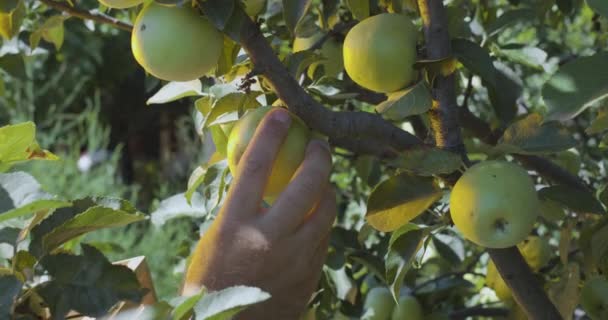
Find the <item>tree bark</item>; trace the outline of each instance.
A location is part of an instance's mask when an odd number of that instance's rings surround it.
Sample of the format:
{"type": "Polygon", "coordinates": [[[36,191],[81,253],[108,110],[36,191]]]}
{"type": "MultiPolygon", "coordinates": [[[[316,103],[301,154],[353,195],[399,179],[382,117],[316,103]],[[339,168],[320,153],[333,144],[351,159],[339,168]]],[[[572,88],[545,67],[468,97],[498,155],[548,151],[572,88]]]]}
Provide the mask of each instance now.
{"type": "MultiPolygon", "coordinates": [[[[541,320],[548,319],[561,319],[561,316],[546,294],[516,247],[504,249],[489,249],[490,256],[496,265],[498,271],[512,292],[516,301],[522,308],[529,319],[541,320]]],[[[437,146],[450,150],[461,152],[466,160],[466,153],[464,149],[460,130],[458,109],[456,101],[454,75],[445,77],[440,75],[434,80],[433,97],[435,102],[431,112],[431,127],[434,132],[437,146]]],[[[424,27],[427,55],[429,59],[443,59],[451,56],[451,47],[449,35],[447,28],[448,22],[443,2],[439,0],[417,0],[424,27]]]]}

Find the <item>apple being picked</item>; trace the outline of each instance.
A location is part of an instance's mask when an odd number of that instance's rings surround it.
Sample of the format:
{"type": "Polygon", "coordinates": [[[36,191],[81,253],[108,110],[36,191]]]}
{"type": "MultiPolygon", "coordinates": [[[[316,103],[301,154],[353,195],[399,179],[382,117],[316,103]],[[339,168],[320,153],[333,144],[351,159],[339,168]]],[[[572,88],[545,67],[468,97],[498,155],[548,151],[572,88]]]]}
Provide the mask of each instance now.
{"type": "Polygon", "coordinates": [[[452,191],[450,199],[450,208],[452,219],[457,229],[469,240],[481,246],[491,248],[504,248],[514,246],[524,240],[532,230],[540,209],[540,203],[532,180],[524,169],[516,164],[504,161],[484,161],[473,166],[467,170],[457,182],[452,191]]]}

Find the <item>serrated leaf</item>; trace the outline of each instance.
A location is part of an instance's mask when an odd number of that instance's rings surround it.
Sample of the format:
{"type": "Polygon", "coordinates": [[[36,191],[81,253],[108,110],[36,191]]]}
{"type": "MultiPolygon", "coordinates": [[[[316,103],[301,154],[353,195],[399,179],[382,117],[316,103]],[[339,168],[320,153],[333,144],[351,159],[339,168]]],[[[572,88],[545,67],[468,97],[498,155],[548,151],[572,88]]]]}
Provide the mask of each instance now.
{"type": "Polygon", "coordinates": [[[389,243],[389,247],[385,261],[386,273],[386,278],[390,286],[391,291],[394,297],[399,297],[405,275],[410,268],[428,233],[428,229],[423,229],[413,224],[406,224],[392,234],[389,243]]]}
{"type": "Polygon", "coordinates": [[[167,220],[183,217],[202,218],[208,213],[205,206],[205,200],[199,192],[194,192],[189,202],[184,193],[177,194],[161,201],[157,209],[150,214],[152,223],[157,226],[161,226],[165,224],[167,220]]]}
{"type": "Polygon", "coordinates": [[[496,76],[496,70],[491,59],[488,51],[477,44],[471,41],[464,39],[453,39],[451,43],[454,55],[468,70],[482,78],[487,83],[494,87],[497,85],[496,76]]]}
{"type": "Polygon", "coordinates": [[[100,317],[106,314],[110,308],[120,301],[128,300],[136,303],[140,301],[146,291],[141,288],[136,276],[128,267],[119,265],[112,265],[98,250],[83,243],[82,248],[82,255],[59,254],[47,256],[39,262],[53,279],[40,285],[35,289],[42,297],[51,310],[52,318],[57,319],[63,319],[68,312],[73,310],[90,317],[100,317]]]}
{"type": "Polygon", "coordinates": [[[608,17],[608,2],[607,2],[603,0],[586,0],[587,4],[596,12],[604,17],[608,17]]]}
{"type": "Polygon", "coordinates": [[[242,286],[234,286],[215,292],[208,293],[198,302],[194,308],[195,312],[195,320],[218,320],[229,319],[251,305],[257,304],[267,300],[272,296],[258,288],[242,286]]]}
{"type": "Polygon", "coordinates": [[[371,226],[380,231],[389,232],[396,230],[402,227],[422,213],[441,197],[443,193],[434,183],[433,179],[415,176],[405,173],[401,173],[379,184],[372,192],[368,200],[367,207],[366,220],[371,226]]]}
{"type": "Polygon", "coordinates": [[[70,206],[70,202],[60,200],[42,190],[40,184],[29,174],[22,172],[16,172],[12,173],[0,174],[0,222],[5,221],[36,212],[70,206]]]}
{"type": "Polygon", "coordinates": [[[29,248],[31,253],[38,257],[40,257],[62,244],[61,241],[71,239],[66,239],[68,234],[75,236],[82,234],[81,232],[90,232],[101,228],[122,225],[133,219],[141,220],[142,216],[129,202],[110,198],[87,198],[73,201],[71,207],[65,207],[55,210],[52,215],[43,220],[31,230],[31,240],[29,248]],[[84,217],[82,222],[90,221],[91,218],[100,215],[100,212],[109,214],[110,219],[104,217],[101,223],[92,221],[90,225],[85,224],[81,225],[81,221],[77,219],[79,215],[85,213],[84,217]],[[110,220],[114,213],[121,219],[116,224],[110,220]],[[59,228],[63,229],[69,233],[64,234],[53,231],[59,228]],[[134,216],[125,218],[124,214],[130,214],[134,216]],[[90,213],[86,213],[89,209],[92,209],[90,213]],[[70,229],[73,225],[76,229],[70,229]],[[50,239],[46,237],[50,235],[50,239]]]}
{"type": "Polygon", "coordinates": [[[567,150],[578,144],[571,134],[560,123],[554,122],[543,122],[542,116],[538,114],[529,114],[528,116],[514,123],[506,129],[496,148],[501,151],[509,153],[526,154],[536,155],[541,154],[554,153],[567,150]]]}
{"type": "Polygon", "coordinates": [[[68,220],[44,236],[42,242],[44,252],[49,252],[66,242],[79,236],[96,230],[124,226],[139,221],[144,220],[145,216],[141,213],[131,208],[120,205],[120,208],[115,206],[111,206],[106,202],[99,206],[92,207],[68,220]]]}
{"type": "Polygon", "coordinates": [[[600,111],[589,127],[585,130],[587,134],[597,134],[602,132],[608,130],[608,111],[600,111]]]}
{"type": "Polygon", "coordinates": [[[601,52],[593,56],[579,58],[562,66],[549,80],[544,86],[542,90],[542,95],[547,108],[546,121],[555,120],[563,121],[574,118],[594,102],[608,96],[608,73],[598,70],[598,66],[608,65],[608,52],[601,52]]]}
{"type": "Polygon", "coordinates": [[[497,35],[505,28],[518,23],[534,21],[536,18],[536,14],[533,9],[525,8],[507,11],[499,17],[492,23],[488,26],[487,31],[487,35],[490,37],[497,35]]]}
{"type": "Polygon", "coordinates": [[[312,0],[282,0],[283,6],[283,14],[285,22],[292,33],[292,34],[296,34],[298,26],[306,15],[312,4],[312,0]]]}
{"type": "Polygon", "coordinates": [[[26,9],[25,4],[23,0],[19,0],[16,5],[12,6],[16,2],[10,0],[8,4],[3,4],[3,7],[6,6],[5,9],[10,9],[10,11],[0,11],[0,36],[5,40],[9,40],[19,33],[20,28],[26,13],[26,9]]]}
{"type": "Polygon", "coordinates": [[[588,191],[564,185],[556,185],[554,186],[546,187],[540,190],[539,191],[539,196],[543,199],[548,199],[556,202],[562,205],[566,208],[575,212],[579,213],[602,214],[606,213],[600,202],[588,191]]]}
{"type": "Polygon", "coordinates": [[[407,116],[422,114],[430,110],[432,103],[432,97],[429,90],[424,82],[421,82],[413,86],[404,90],[388,94],[388,99],[376,106],[376,111],[387,119],[397,121],[404,120],[407,116]]]}
{"type": "Polygon", "coordinates": [[[421,146],[403,152],[395,158],[390,160],[389,164],[398,168],[416,175],[425,176],[429,176],[441,174],[449,174],[459,169],[462,164],[462,159],[460,155],[433,147],[421,146]]]}
{"type": "Polygon", "coordinates": [[[0,275],[0,319],[11,319],[13,315],[13,306],[16,301],[18,296],[21,291],[23,284],[18,278],[13,275],[0,275]]]}
{"type": "Polygon", "coordinates": [[[346,0],[346,4],[348,8],[351,12],[354,18],[360,21],[364,20],[365,18],[369,17],[370,13],[370,5],[369,0],[346,0]]]}
{"type": "Polygon", "coordinates": [[[563,320],[570,320],[579,302],[579,298],[580,292],[579,288],[580,278],[580,269],[577,263],[570,263],[564,269],[558,281],[551,284],[548,290],[549,296],[554,305],[555,305],[562,316],[563,320]]]}
{"type": "Polygon", "coordinates": [[[185,82],[170,82],[165,85],[155,94],[147,100],[146,104],[162,104],[181,99],[185,97],[194,96],[201,96],[205,94],[202,91],[202,84],[198,78],[194,80],[185,82]]]}

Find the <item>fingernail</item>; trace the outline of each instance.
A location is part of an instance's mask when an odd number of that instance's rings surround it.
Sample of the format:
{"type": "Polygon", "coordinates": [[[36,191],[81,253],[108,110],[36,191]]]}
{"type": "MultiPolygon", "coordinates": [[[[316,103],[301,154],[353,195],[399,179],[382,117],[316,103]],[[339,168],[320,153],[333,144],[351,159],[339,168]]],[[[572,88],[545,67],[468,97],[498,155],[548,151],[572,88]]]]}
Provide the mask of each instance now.
{"type": "Polygon", "coordinates": [[[309,146],[310,147],[314,146],[312,145],[317,145],[322,148],[326,151],[331,154],[331,153],[330,147],[327,141],[320,139],[314,138],[310,141],[309,146]]]}
{"type": "Polygon", "coordinates": [[[276,121],[287,127],[290,125],[291,121],[291,117],[287,111],[283,109],[279,109],[274,111],[270,114],[271,120],[276,121]]]}

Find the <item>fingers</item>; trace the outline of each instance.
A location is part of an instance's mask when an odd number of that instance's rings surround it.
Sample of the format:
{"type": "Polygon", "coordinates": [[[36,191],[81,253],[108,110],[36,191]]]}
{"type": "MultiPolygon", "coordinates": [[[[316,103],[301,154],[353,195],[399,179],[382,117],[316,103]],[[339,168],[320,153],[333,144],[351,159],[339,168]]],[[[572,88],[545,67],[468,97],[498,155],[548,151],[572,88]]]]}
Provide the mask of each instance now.
{"type": "Polygon", "coordinates": [[[287,133],[291,122],[291,118],[287,111],[283,109],[275,109],[265,116],[256,130],[255,134],[245,152],[239,161],[237,172],[235,179],[230,189],[223,212],[231,212],[247,214],[253,214],[258,212],[266,184],[271,171],[274,160],[287,133]]]}
{"type": "Polygon", "coordinates": [[[310,142],[307,147],[305,158],[286,189],[281,193],[269,212],[264,217],[264,222],[273,226],[280,226],[281,232],[290,233],[297,229],[309,212],[318,204],[326,189],[329,179],[331,168],[331,158],[328,146],[326,142],[314,139],[310,142]]]}
{"type": "Polygon", "coordinates": [[[301,225],[296,234],[297,240],[306,243],[316,243],[322,239],[326,238],[330,232],[337,213],[336,197],[334,189],[331,186],[324,189],[325,193],[322,199],[305,223],[301,225]]]}

